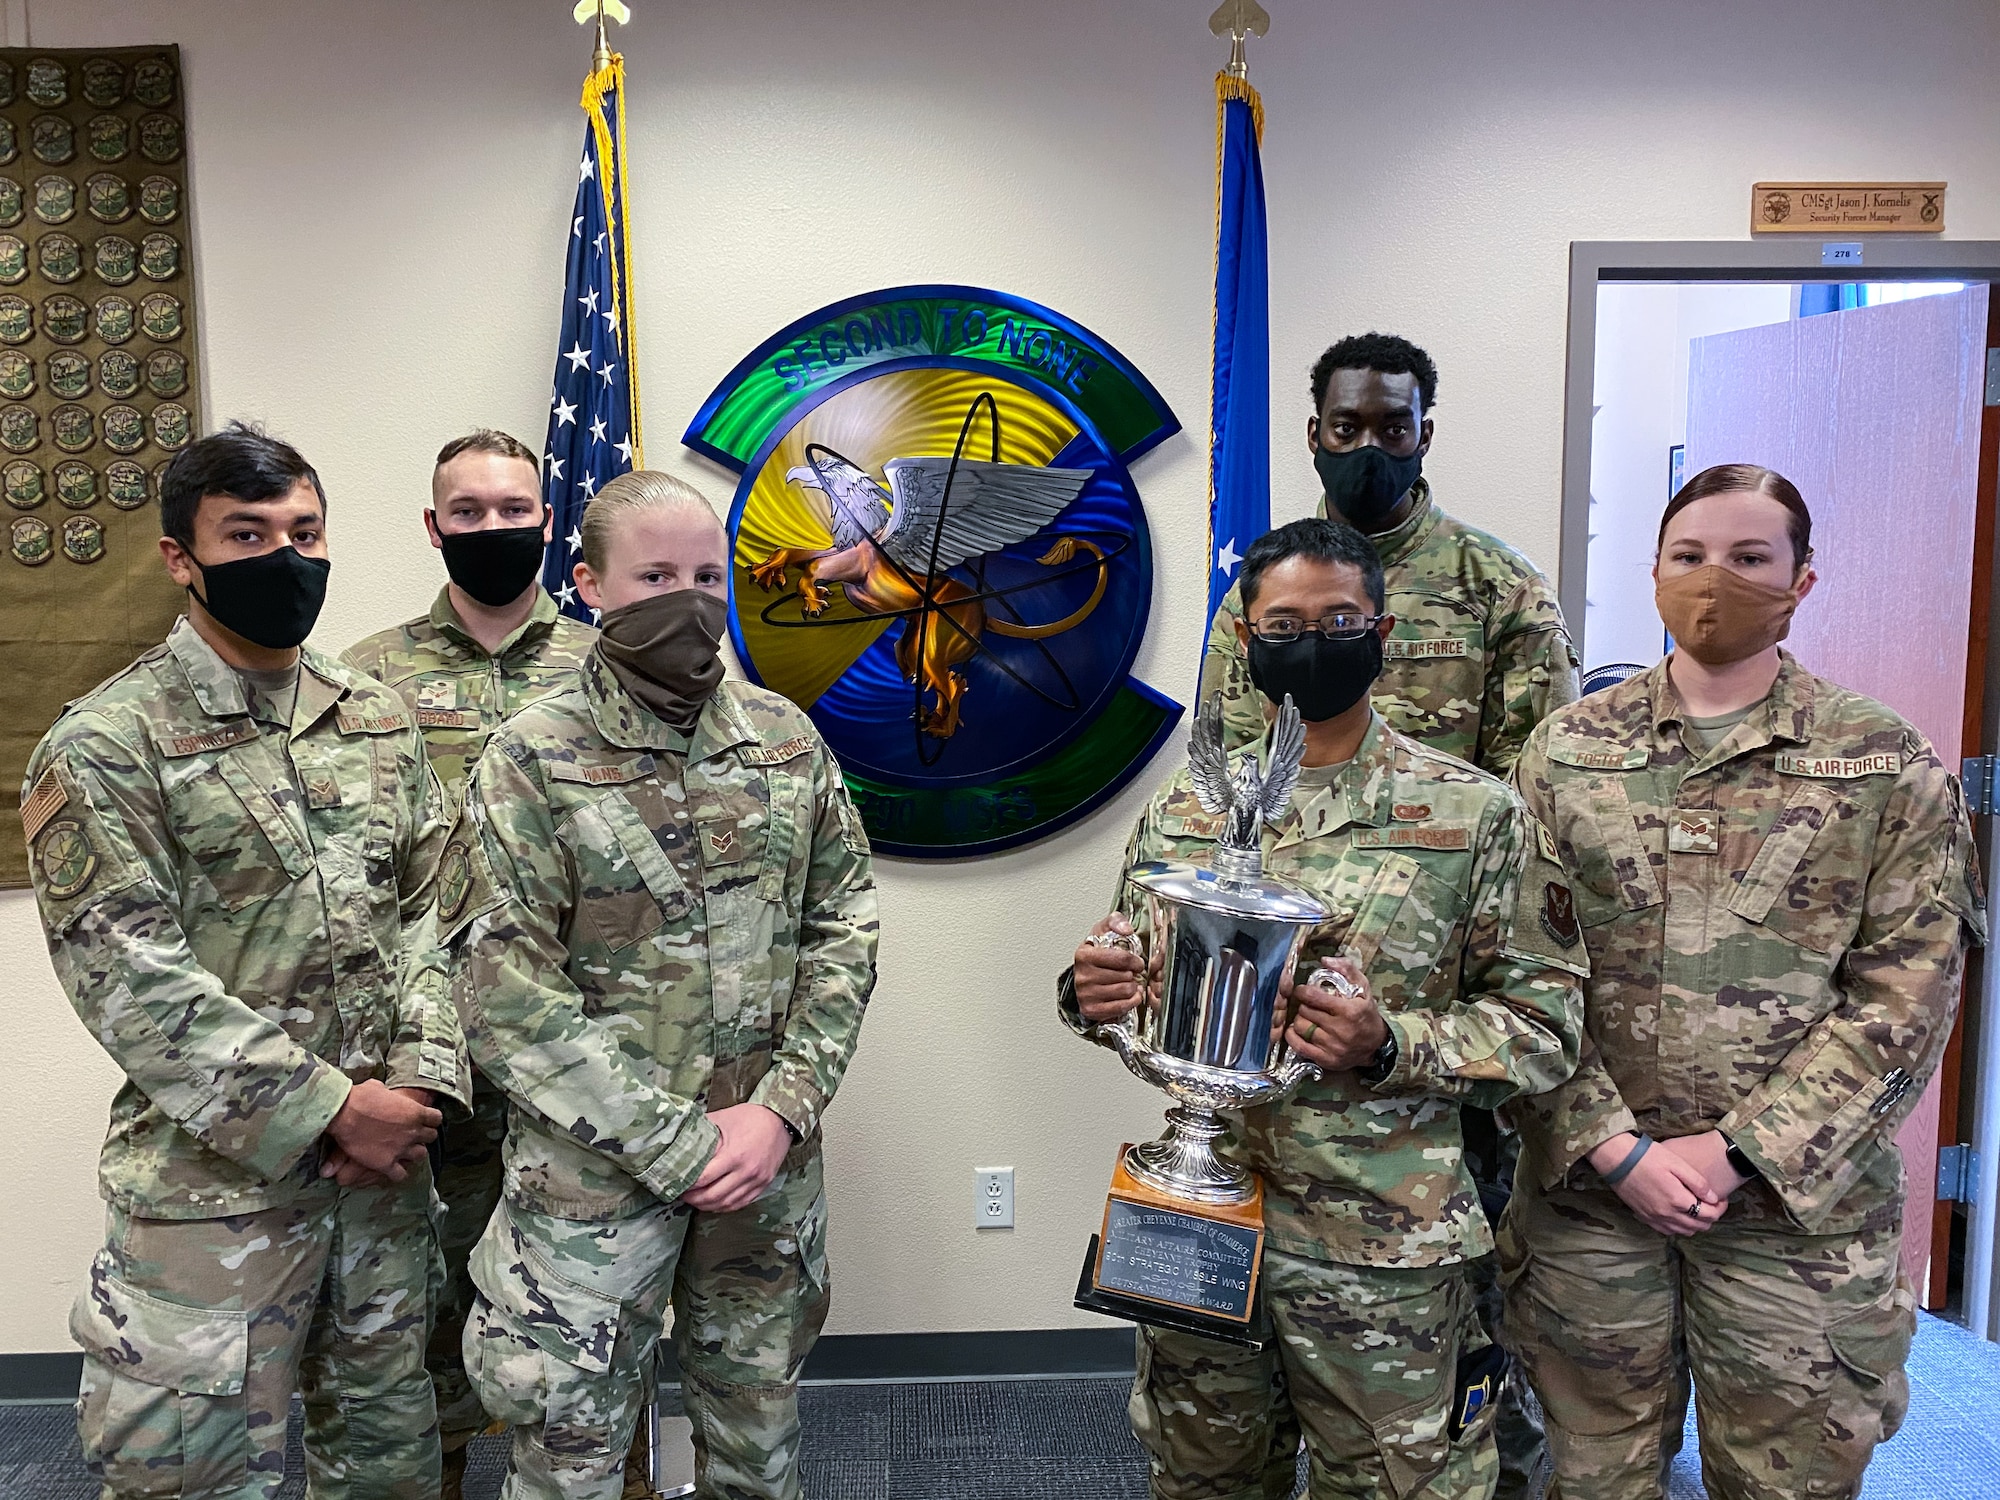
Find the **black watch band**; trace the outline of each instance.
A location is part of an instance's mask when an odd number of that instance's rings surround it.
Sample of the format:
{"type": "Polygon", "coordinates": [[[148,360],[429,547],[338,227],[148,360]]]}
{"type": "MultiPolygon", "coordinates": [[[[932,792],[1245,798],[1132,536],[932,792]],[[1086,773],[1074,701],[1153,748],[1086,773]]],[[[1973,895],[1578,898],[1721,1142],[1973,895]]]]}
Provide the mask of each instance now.
{"type": "Polygon", "coordinates": [[[1744,1152],[1733,1142],[1727,1142],[1726,1160],[1731,1169],[1747,1179],[1754,1179],[1761,1176],[1756,1166],[1744,1152]]]}
{"type": "Polygon", "coordinates": [[[1391,1030],[1387,1039],[1371,1056],[1366,1064],[1357,1073],[1363,1082],[1372,1085],[1385,1081],[1394,1069],[1399,1055],[1399,1046],[1395,1032],[1391,1030]]]}

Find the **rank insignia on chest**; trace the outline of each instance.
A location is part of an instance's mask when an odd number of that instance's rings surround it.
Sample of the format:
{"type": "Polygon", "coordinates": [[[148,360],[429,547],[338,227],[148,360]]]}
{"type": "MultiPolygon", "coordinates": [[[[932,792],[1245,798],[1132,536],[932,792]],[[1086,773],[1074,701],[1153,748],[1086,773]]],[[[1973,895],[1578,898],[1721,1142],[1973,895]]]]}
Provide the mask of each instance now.
{"type": "Polygon", "coordinates": [[[1542,925],[1550,937],[1564,948],[1574,947],[1580,940],[1581,935],[1572,892],[1565,884],[1554,881],[1546,882],[1541,919],[1542,925]]]}
{"type": "Polygon", "coordinates": [[[724,830],[708,832],[707,841],[710,851],[717,855],[725,855],[732,851],[736,844],[736,830],[732,827],[724,830]]]}
{"type": "Polygon", "coordinates": [[[457,686],[455,682],[433,680],[420,683],[417,690],[416,702],[418,709],[454,708],[457,701],[457,686]]]}
{"type": "Polygon", "coordinates": [[[1718,849],[1718,817],[1712,810],[1674,810],[1669,828],[1669,848],[1671,852],[1714,854],[1718,849]]]}

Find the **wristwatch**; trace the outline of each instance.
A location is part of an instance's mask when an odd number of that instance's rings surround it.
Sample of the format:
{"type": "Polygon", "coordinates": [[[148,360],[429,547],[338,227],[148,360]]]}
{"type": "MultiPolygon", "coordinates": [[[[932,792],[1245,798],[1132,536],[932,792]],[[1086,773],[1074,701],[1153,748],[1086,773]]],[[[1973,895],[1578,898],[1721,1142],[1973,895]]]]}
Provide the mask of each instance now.
{"type": "Polygon", "coordinates": [[[1725,1137],[1726,1147],[1726,1160],[1731,1169],[1747,1179],[1755,1179],[1761,1176],[1756,1166],[1740,1148],[1725,1137]]]}
{"type": "Polygon", "coordinates": [[[1375,1085],[1385,1081],[1394,1068],[1399,1055],[1399,1046],[1395,1032],[1391,1028],[1388,1038],[1371,1056],[1367,1063],[1358,1070],[1358,1077],[1365,1083],[1375,1085]]]}

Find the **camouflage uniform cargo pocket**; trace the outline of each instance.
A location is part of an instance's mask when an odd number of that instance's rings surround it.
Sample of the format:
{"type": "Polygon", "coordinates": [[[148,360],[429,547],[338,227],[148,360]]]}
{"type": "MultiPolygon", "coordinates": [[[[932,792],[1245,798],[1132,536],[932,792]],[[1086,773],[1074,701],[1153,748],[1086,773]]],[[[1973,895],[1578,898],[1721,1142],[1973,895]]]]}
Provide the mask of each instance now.
{"type": "Polygon", "coordinates": [[[73,1305],[70,1331],[86,1352],[78,1405],[78,1425],[85,1464],[111,1491],[122,1497],[160,1497],[233,1491],[246,1483],[249,1446],[244,1388],[249,1356],[249,1314],[171,1303],[137,1290],[110,1272],[102,1254],[90,1288],[73,1305]]]}
{"type": "MultiPolygon", "coordinates": [[[[1399,1500],[1420,1490],[1445,1467],[1450,1455],[1446,1403],[1435,1394],[1371,1421],[1371,1431],[1385,1471],[1399,1500]]],[[[1484,1432],[1483,1426],[1467,1437],[1468,1445],[1477,1444],[1484,1432]]]]}
{"type": "Polygon", "coordinates": [[[1821,953],[1834,953],[1853,939],[1858,923],[1860,889],[1850,872],[1868,867],[1865,854],[1850,858],[1831,857],[1829,842],[1839,842],[1829,826],[1853,819],[1858,809],[1841,801],[1826,787],[1806,782],[1795,789],[1751,859],[1728,906],[1731,912],[1803,947],[1821,953]]]}
{"type": "Polygon", "coordinates": [[[1845,1497],[1860,1478],[1876,1445],[1895,1436],[1907,1414],[1909,1395],[1905,1366],[1915,1331],[1915,1290],[1901,1270],[1882,1301],[1830,1325],[1825,1332],[1838,1367],[1831,1372],[1831,1386],[1816,1469],[1808,1493],[1845,1497]]]}
{"type": "Polygon", "coordinates": [[[488,1415],[517,1427],[541,1427],[540,1443],[552,1457],[587,1458],[601,1453],[609,1442],[638,1375],[613,1357],[620,1344],[623,1310],[618,1300],[586,1288],[558,1274],[504,1214],[497,1217],[471,1257],[471,1272],[479,1293],[466,1326],[462,1351],[468,1374],[488,1415]]]}

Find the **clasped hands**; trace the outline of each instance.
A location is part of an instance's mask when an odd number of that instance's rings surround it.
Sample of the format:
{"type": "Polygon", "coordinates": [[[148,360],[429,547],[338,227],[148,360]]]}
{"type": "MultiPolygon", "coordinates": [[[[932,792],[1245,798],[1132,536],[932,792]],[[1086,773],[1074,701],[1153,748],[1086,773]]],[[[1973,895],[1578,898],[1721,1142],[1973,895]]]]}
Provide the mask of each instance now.
{"type": "MultiPolygon", "coordinates": [[[[1343,975],[1359,992],[1348,996],[1311,983],[1295,984],[1289,972],[1280,983],[1280,1013],[1287,1041],[1296,1055],[1330,1073],[1364,1067],[1387,1040],[1390,1034],[1364,973],[1350,958],[1322,959],[1320,967],[1343,975]]],[[[1092,1025],[1116,1022],[1139,1004],[1144,964],[1137,954],[1124,947],[1102,946],[1087,940],[1073,954],[1073,986],[1081,1019],[1092,1025]]],[[[1124,915],[1114,914],[1099,921],[1092,929],[1092,938],[1112,934],[1128,938],[1134,930],[1124,915]]]]}
{"type": "MultiPolygon", "coordinates": [[[[1730,1166],[1727,1159],[1728,1141],[1719,1130],[1654,1142],[1624,1178],[1612,1189],[1639,1219],[1657,1232],[1685,1238],[1710,1229],[1725,1214],[1731,1195],[1749,1180],[1730,1166]]],[[[1633,1132],[1622,1132],[1597,1145],[1586,1156],[1600,1175],[1615,1172],[1630,1154],[1638,1139],[1633,1132]]]]}

